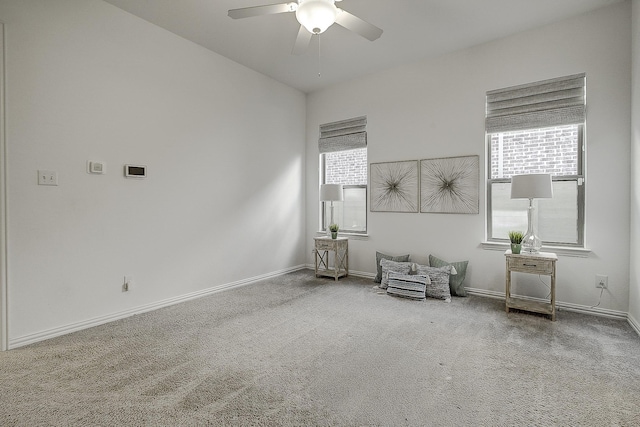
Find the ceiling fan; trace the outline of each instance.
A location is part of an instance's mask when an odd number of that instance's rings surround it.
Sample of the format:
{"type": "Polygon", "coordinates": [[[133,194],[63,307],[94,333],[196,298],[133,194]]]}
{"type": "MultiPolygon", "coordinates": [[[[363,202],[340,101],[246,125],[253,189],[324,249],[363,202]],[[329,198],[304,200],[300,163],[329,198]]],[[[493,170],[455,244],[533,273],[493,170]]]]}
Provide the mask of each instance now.
{"type": "Polygon", "coordinates": [[[301,25],[296,39],[292,53],[298,55],[304,53],[310,42],[312,35],[319,35],[335,23],[349,30],[354,32],[371,41],[376,40],[382,34],[383,30],[337,7],[335,3],[343,0],[298,0],[296,2],[232,9],[228,11],[228,16],[234,19],[265,15],[294,12],[298,21],[301,25]]]}

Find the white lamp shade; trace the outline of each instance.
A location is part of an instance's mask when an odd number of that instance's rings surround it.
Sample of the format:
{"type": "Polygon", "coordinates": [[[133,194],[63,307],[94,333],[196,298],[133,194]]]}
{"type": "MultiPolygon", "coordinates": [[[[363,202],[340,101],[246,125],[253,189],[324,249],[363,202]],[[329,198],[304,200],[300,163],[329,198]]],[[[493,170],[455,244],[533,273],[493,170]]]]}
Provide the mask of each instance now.
{"type": "Polygon", "coordinates": [[[320,188],[320,201],[343,201],[343,188],[342,184],[322,184],[320,188]]]}
{"type": "Polygon", "coordinates": [[[305,27],[311,34],[319,34],[323,32],[335,22],[338,11],[334,3],[334,0],[304,0],[299,2],[296,12],[296,17],[299,23],[305,27]]]}
{"type": "Polygon", "coordinates": [[[526,175],[520,175],[512,176],[511,181],[511,199],[528,198],[526,199],[539,198],[553,198],[552,181],[550,174],[528,174],[526,175]]]}

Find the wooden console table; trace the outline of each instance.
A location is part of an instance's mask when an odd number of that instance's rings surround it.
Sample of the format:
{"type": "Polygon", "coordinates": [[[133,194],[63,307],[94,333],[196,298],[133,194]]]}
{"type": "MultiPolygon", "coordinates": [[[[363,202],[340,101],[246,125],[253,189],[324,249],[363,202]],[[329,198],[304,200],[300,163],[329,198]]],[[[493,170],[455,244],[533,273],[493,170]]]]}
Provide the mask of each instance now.
{"type": "Polygon", "coordinates": [[[344,237],[340,237],[333,239],[326,237],[316,237],[315,239],[315,272],[316,276],[324,276],[333,277],[336,281],[340,277],[348,276],[348,238],[344,237]],[[331,252],[335,253],[333,267],[330,267],[329,256],[331,252]]]}
{"type": "Polygon", "coordinates": [[[505,251],[506,263],[506,311],[508,314],[511,308],[521,310],[540,313],[550,315],[552,321],[555,321],[556,314],[555,299],[556,267],[557,255],[553,253],[546,253],[542,252],[535,254],[512,254],[510,250],[505,251]],[[548,275],[551,277],[550,291],[550,302],[544,302],[532,301],[511,296],[511,272],[518,272],[542,275],[548,275]]]}

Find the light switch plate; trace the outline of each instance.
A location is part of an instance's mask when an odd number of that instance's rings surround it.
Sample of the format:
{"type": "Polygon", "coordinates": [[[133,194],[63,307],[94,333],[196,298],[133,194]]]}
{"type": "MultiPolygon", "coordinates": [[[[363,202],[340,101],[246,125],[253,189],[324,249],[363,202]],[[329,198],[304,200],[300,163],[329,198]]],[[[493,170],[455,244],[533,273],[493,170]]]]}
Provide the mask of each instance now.
{"type": "Polygon", "coordinates": [[[38,185],[54,186],[58,186],[58,177],[57,172],[53,171],[42,170],[38,170],[38,185]]]}

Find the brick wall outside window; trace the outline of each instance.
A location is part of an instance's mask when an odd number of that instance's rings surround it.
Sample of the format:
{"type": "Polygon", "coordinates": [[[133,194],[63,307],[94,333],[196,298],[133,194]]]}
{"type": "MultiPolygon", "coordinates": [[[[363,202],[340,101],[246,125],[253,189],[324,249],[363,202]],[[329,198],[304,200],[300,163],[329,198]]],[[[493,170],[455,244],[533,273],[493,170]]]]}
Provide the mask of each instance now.
{"type": "Polygon", "coordinates": [[[503,142],[502,157],[502,174],[500,174],[499,159],[499,140],[500,134],[492,134],[491,139],[491,178],[509,178],[514,175],[529,173],[549,173],[554,176],[571,175],[576,175],[578,168],[577,162],[578,158],[577,148],[578,130],[577,124],[559,127],[502,133],[503,142]]]}
{"type": "Polygon", "coordinates": [[[367,185],[367,148],[325,153],[325,183],[332,184],[355,185],[367,185]]]}

